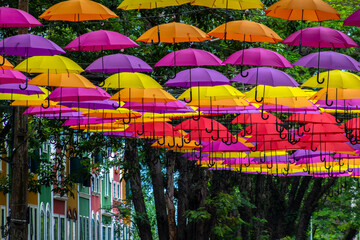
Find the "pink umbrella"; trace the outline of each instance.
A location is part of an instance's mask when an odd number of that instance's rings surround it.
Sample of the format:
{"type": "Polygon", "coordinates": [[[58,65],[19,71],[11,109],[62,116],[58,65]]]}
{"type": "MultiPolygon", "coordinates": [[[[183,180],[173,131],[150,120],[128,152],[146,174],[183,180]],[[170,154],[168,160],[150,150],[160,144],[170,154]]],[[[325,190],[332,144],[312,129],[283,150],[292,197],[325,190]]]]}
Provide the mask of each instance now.
{"type": "Polygon", "coordinates": [[[65,49],[69,51],[99,51],[117,49],[122,49],[134,47],[140,46],[129,38],[117,32],[104,30],[99,30],[84,34],[76,38],[67,45],[65,49]]]}
{"type": "Polygon", "coordinates": [[[59,87],[50,94],[47,99],[54,101],[60,102],[65,101],[77,101],[79,102],[84,101],[88,101],[105,100],[110,98],[111,96],[104,90],[100,88],[93,89],[81,88],[67,88],[59,87]]]}
{"type": "Polygon", "coordinates": [[[22,73],[18,71],[12,70],[3,70],[5,71],[0,71],[0,84],[4,84],[19,83],[25,83],[26,81],[26,76],[22,73]]]}
{"type": "Polygon", "coordinates": [[[0,27],[4,28],[15,27],[33,27],[42,25],[37,19],[28,13],[22,10],[13,8],[5,7],[0,7],[0,27]]]}
{"type": "Polygon", "coordinates": [[[61,106],[63,107],[50,107],[46,109],[44,109],[41,107],[30,107],[22,114],[27,115],[25,114],[32,115],[42,115],[43,117],[43,114],[59,114],[60,112],[62,113],[77,112],[76,110],[69,108],[65,107],[61,106]]]}
{"type": "Polygon", "coordinates": [[[213,54],[209,52],[202,50],[190,48],[189,48],[187,49],[186,49],[175,51],[167,55],[155,64],[155,67],[168,66],[218,66],[222,65],[222,63],[220,59],[213,54]]]}
{"type": "Polygon", "coordinates": [[[360,27],[360,9],[358,10],[353,13],[348,17],[345,20],[343,24],[344,25],[351,26],[355,26],[360,27]]]}

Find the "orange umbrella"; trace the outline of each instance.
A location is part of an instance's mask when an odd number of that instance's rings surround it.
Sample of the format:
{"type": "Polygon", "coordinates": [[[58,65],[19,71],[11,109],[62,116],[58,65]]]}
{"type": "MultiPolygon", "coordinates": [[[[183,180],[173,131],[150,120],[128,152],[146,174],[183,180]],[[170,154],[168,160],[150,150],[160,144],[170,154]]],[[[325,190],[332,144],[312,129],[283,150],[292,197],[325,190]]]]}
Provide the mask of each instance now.
{"type": "Polygon", "coordinates": [[[120,91],[111,97],[110,100],[115,100],[116,102],[119,98],[119,94],[121,99],[121,100],[127,102],[145,102],[143,103],[150,102],[167,102],[176,101],[176,100],[172,95],[165,91],[159,88],[137,89],[139,88],[124,88],[124,89],[120,91]]]}
{"type": "Polygon", "coordinates": [[[200,42],[211,39],[208,35],[197,27],[182,23],[173,22],[156,26],[150,29],[140,36],[137,40],[143,42],[147,43],[160,42],[170,43],[189,42],[200,42]]]}
{"type": "Polygon", "coordinates": [[[293,20],[310,21],[322,21],[334,19],[340,19],[340,14],[332,7],[327,3],[321,0],[280,0],[269,7],[265,11],[266,16],[269,16],[283,19],[293,21],[293,20]]]}
{"type": "Polygon", "coordinates": [[[186,142],[189,140],[184,141],[184,137],[180,137],[176,136],[172,137],[173,136],[166,136],[161,138],[157,141],[155,142],[150,146],[160,148],[166,148],[169,150],[182,151],[187,150],[191,150],[195,148],[200,148],[199,143],[193,140],[189,141],[191,142],[186,142]]]}
{"type": "Polygon", "coordinates": [[[278,35],[272,30],[268,27],[262,24],[246,20],[241,20],[239,21],[234,21],[228,22],[214,29],[208,33],[211,36],[216,37],[221,39],[242,41],[251,42],[265,42],[276,43],[282,41],[282,38],[278,35]]]}
{"type": "Polygon", "coordinates": [[[0,70],[6,70],[13,69],[14,67],[7,59],[1,56],[0,57],[0,63],[5,63],[2,65],[0,65],[0,70]]]}
{"type": "Polygon", "coordinates": [[[104,19],[119,17],[115,13],[103,5],[93,1],[89,0],[69,0],[58,3],[54,5],[48,9],[42,14],[38,17],[50,21],[57,20],[66,21],[70,21],[75,22],[93,20],[106,20],[104,19]]]}
{"type": "MultiPolygon", "coordinates": [[[[18,106],[35,107],[40,107],[40,106],[48,104],[48,101],[44,100],[16,100],[12,102],[11,106],[18,106]]],[[[49,107],[59,107],[59,105],[57,105],[57,102],[51,101],[50,102],[49,107]]]]}
{"type": "Polygon", "coordinates": [[[52,73],[48,74],[49,73],[44,73],[37,76],[28,82],[32,85],[43,86],[64,87],[90,88],[96,88],[96,86],[92,84],[89,80],[82,76],[78,74],[74,73],[64,73],[56,74],[52,73]]]}

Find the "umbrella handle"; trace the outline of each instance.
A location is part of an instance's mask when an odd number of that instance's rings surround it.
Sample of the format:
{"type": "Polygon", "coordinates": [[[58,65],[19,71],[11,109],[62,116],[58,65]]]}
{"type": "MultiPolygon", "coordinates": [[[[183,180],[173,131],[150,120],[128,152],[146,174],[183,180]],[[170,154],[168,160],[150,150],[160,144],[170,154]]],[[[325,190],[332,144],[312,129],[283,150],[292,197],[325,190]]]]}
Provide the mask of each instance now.
{"type": "Polygon", "coordinates": [[[257,143],[254,147],[250,148],[251,152],[256,152],[257,150],[257,143]]]}
{"type": "Polygon", "coordinates": [[[282,133],[285,129],[285,127],[281,126],[276,120],[276,125],[275,123],[276,127],[276,131],[279,133],[282,133]]]}
{"type": "MultiPolygon", "coordinates": [[[[271,164],[269,168],[268,164],[265,165],[267,166],[267,169],[272,169],[273,168],[273,161],[272,161],[272,157],[270,161],[271,162],[271,164]]],[[[266,160],[264,159],[264,160],[266,160]]],[[[266,162],[264,161],[264,162],[266,162]]]]}
{"type": "Polygon", "coordinates": [[[191,141],[190,137],[188,142],[185,137],[184,140],[183,138],[184,143],[189,144],[191,141]]]}
{"type": "Polygon", "coordinates": [[[131,112],[129,111],[128,117],[128,121],[125,121],[125,118],[123,118],[123,123],[125,124],[129,124],[131,121],[131,112]]]}
{"type": "Polygon", "coordinates": [[[105,82],[104,80],[103,82],[102,82],[99,84],[97,85],[102,88],[103,86],[104,88],[105,82]]]}
{"type": "Polygon", "coordinates": [[[219,138],[219,128],[217,131],[217,135],[215,139],[214,136],[211,136],[211,138],[213,141],[217,141],[219,138]]]}
{"type": "Polygon", "coordinates": [[[118,106],[116,106],[114,102],[112,105],[112,107],[115,109],[119,108],[121,104],[120,105],[121,99],[120,98],[120,94],[119,92],[118,101],[118,106]]]}
{"type": "Polygon", "coordinates": [[[26,90],[28,87],[28,78],[26,78],[25,87],[22,87],[20,83],[19,88],[19,89],[24,90],[26,90]]]}
{"type": "Polygon", "coordinates": [[[303,131],[307,133],[310,132],[311,128],[310,127],[307,129],[305,129],[306,125],[303,126],[303,131]]]}
{"type": "Polygon", "coordinates": [[[47,109],[50,107],[50,100],[48,96],[48,102],[47,100],[48,103],[46,107],[42,102],[41,106],[42,108],[47,109]]]}
{"type": "Polygon", "coordinates": [[[175,147],[176,143],[175,142],[175,137],[173,133],[173,144],[170,145],[170,143],[168,143],[168,146],[171,148],[175,147]]]}
{"type": "Polygon", "coordinates": [[[281,131],[279,137],[284,140],[285,138],[286,140],[286,138],[288,134],[288,132],[286,135],[286,132],[284,138],[282,135],[283,131],[282,133],[281,131]]]}
{"type": "MultiPolygon", "coordinates": [[[[190,98],[188,102],[188,99],[187,101],[185,97],[183,100],[185,103],[189,103],[192,102],[193,98],[192,93],[192,88],[190,88],[190,98]]],[[[199,100],[200,102],[200,99],[199,100]]]]}
{"type": "Polygon", "coordinates": [[[136,131],[137,135],[142,136],[144,133],[144,123],[140,125],[142,125],[142,130],[140,133],[138,130],[136,131]]]}
{"type": "Polygon", "coordinates": [[[200,110],[198,112],[198,117],[191,116],[193,117],[191,118],[195,121],[199,121],[201,117],[200,110]]]}
{"type": "Polygon", "coordinates": [[[244,75],[243,66],[242,64],[240,67],[240,75],[245,78],[249,75],[249,72],[245,72],[247,73],[245,74],[244,75]]]}
{"type": "Polygon", "coordinates": [[[313,145],[313,141],[311,141],[311,151],[315,152],[316,150],[317,152],[317,148],[316,146],[314,150],[313,145]]]}
{"type": "Polygon", "coordinates": [[[160,143],[160,142],[158,139],[157,142],[160,146],[163,146],[165,143],[165,138],[163,138],[163,143],[160,143]]]}
{"type": "Polygon", "coordinates": [[[325,78],[321,78],[323,79],[321,81],[319,77],[319,72],[317,75],[317,83],[319,84],[323,84],[325,82],[325,78]]]}
{"type": "Polygon", "coordinates": [[[265,120],[269,119],[270,115],[267,115],[265,118],[264,114],[264,110],[262,109],[261,113],[261,117],[264,121],[265,120]]]}
{"type": "MultiPolygon", "coordinates": [[[[259,103],[263,101],[264,100],[264,96],[259,99],[261,100],[257,99],[257,97],[258,94],[256,93],[258,93],[257,88],[258,87],[256,84],[255,89],[255,101],[259,103]]],[[[265,85],[264,88],[265,90],[265,85]]]]}
{"type": "Polygon", "coordinates": [[[326,94],[326,105],[330,107],[331,106],[333,105],[333,101],[329,102],[328,98],[328,94],[326,94]]]}
{"type": "Polygon", "coordinates": [[[181,145],[177,144],[176,145],[177,148],[181,148],[184,147],[184,138],[182,137],[181,145]]]}

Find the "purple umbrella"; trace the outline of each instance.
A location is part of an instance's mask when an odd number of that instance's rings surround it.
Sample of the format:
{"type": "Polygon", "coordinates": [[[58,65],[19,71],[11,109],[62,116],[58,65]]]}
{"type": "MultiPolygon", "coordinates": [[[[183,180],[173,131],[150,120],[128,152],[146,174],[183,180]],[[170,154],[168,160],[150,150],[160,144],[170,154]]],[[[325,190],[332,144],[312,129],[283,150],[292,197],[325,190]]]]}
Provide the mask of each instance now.
{"type": "Polygon", "coordinates": [[[68,113],[72,112],[77,114],[79,113],[75,110],[70,108],[64,107],[50,107],[46,109],[44,109],[41,107],[30,107],[22,114],[27,115],[25,114],[32,115],[39,115],[44,116],[44,114],[55,114],[64,113],[68,113]]]}
{"type": "Polygon", "coordinates": [[[176,77],[166,82],[166,86],[177,87],[209,86],[224,85],[230,85],[230,80],[221,73],[217,71],[209,69],[203,68],[194,68],[192,69],[188,69],[177,73],[176,77]]]}
{"type": "Polygon", "coordinates": [[[9,93],[14,94],[31,95],[40,94],[44,94],[44,93],[38,86],[32,85],[28,85],[28,86],[27,90],[23,90],[19,89],[19,85],[17,84],[1,84],[0,87],[0,93],[9,93]]]}
{"type": "Polygon", "coordinates": [[[360,9],[358,10],[353,13],[348,17],[345,19],[343,25],[351,26],[355,26],[360,27],[360,9]]]}
{"type": "Polygon", "coordinates": [[[0,51],[2,54],[20,56],[26,57],[37,56],[51,56],[61,54],[65,54],[65,51],[52,41],[47,39],[40,36],[29,34],[22,34],[20,35],[16,35],[5,39],[0,42],[0,51]]]}
{"type": "Polygon", "coordinates": [[[110,31],[104,30],[99,30],[84,34],[76,38],[65,47],[66,50],[71,51],[99,51],[117,49],[122,49],[134,47],[140,46],[129,38],[117,32],[110,31]]]}
{"type": "Polygon", "coordinates": [[[64,126],[79,125],[87,125],[92,124],[107,123],[116,122],[116,120],[105,119],[94,117],[85,117],[81,115],[83,117],[79,119],[79,118],[70,119],[66,121],[61,125],[64,126]]]}
{"type": "Polygon", "coordinates": [[[179,101],[173,101],[171,102],[164,103],[160,102],[151,102],[147,103],[131,102],[126,102],[122,107],[122,108],[126,108],[138,111],[139,110],[149,111],[160,110],[171,110],[184,109],[186,108],[185,104],[179,101]]]}
{"type": "Polygon", "coordinates": [[[301,42],[302,47],[303,46],[322,48],[343,48],[358,47],[358,45],[348,36],[340,31],[333,29],[325,27],[314,27],[301,30],[303,31],[298,31],[292,34],[285,39],[282,43],[293,46],[299,46],[301,42]]]}
{"type": "Polygon", "coordinates": [[[33,116],[40,117],[44,117],[50,119],[69,119],[80,118],[84,117],[77,112],[60,112],[58,113],[50,113],[36,114],[33,116]]]}
{"type": "Polygon", "coordinates": [[[4,28],[15,27],[33,27],[42,25],[37,19],[28,13],[22,10],[13,8],[5,7],[0,7],[0,27],[4,28]]]}
{"type": "Polygon", "coordinates": [[[0,84],[5,84],[18,83],[22,83],[26,82],[26,76],[22,73],[18,71],[14,70],[2,70],[4,71],[0,71],[0,84]]]}
{"type": "Polygon", "coordinates": [[[85,88],[66,88],[60,87],[56,89],[46,98],[53,101],[56,101],[61,103],[64,101],[79,101],[77,102],[86,101],[97,101],[106,100],[110,98],[111,96],[104,90],[100,88],[93,89],[85,88]]]}
{"type": "Polygon", "coordinates": [[[240,82],[240,83],[249,84],[254,84],[256,85],[255,100],[260,103],[263,99],[262,97],[260,101],[258,100],[257,99],[257,86],[258,84],[262,85],[275,86],[285,86],[296,87],[300,85],[290,76],[284,72],[273,68],[263,67],[257,67],[259,68],[254,68],[244,71],[246,77],[243,77],[242,73],[234,77],[231,81],[240,82]]]}
{"type": "Polygon", "coordinates": [[[190,48],[187,49],[179,50],[171,53],[162,58],[162,59],[155,64],[155,67],[168,66],[218,66],[222,65],[222,63],[220,59],[213,54],[209,52],[202,50],[190,48]]]}
{"type": "Polygon", "coordinates": [[[113,73],[126,72],[152,72],[153,70],[148,64],[139,58],[130,55],[120,54],[114,54],[112,55],[108,55],[100,58],[96,60],[88,66],[85,70],[87,72],[113,73]]]}
{"type": "Polygon", "coordinates": [[[347,55],[331,51],[324,51],[326,52],[314,53],[310,54],[304,57],[303,57],[294,63],[293,65],[306,67],[319,68],[337,70],[335,69],[344,70],[360,71],[360,63],[354,59],[347,55]]]}
{"type": "MultiPolygon", "coordinates": [[[[97,109],[113,109],[113,104],[117,103],[116,101],[110,100],[98,100],[94,101],[79,101],[81,102],[75,101],[63,101],[62,100],[61,105],[66,106],[72,108],[78,108],[97,109]]],[[[60,103],[57,104],[60,105],[60,103]]]]}

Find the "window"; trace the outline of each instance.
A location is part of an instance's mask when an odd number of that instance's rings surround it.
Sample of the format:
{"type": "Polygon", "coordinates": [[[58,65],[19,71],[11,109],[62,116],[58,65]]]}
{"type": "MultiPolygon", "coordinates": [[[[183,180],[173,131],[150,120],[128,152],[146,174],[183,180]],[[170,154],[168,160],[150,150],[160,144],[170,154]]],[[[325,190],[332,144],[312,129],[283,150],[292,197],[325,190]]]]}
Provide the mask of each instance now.
{"type": "Polygon", "coordinates": [[[97,192],[98,194],[99,190],[99,176],[96,175],[95,180],[95,192],[97,192]]]}
{"type": "Polygon", "coordinates": [[[106,236],[107,230],[106,232],[106,228],[104,225],[102,228],[102,238],[103,240],[107,240],[106,236]]]}
{"type": "Polygon", "coordinates": [[[47,235],[46,239],[49,240],[51,239],[51,232],[50,217],[50,212],[51,211],[47,210],[47,215],[46,224],[47,228],[45,229],[47,229],[46,234],[47,235]]]}
{"type": "Polygon", "coordinates": [[[72,236],[73,238],[72,239],[76,240],[77,238],[77,229],[76,222],[74,219],[72,222],[72,236]]]}
{"type": "Polygon", "coordinates": [[[65,240],[65,218],[61,217],[63,218],[60,218],[60,240],[65,240]]]}
{"type": "Polygon", "coordinates": [[[100,240],[100,223],[98,218],[97,221],[97,240],[100,240]]]}
{"type": "Polygon", "coordinates": [[[108,192],[109,188],[109,174],[107,173],[105,173],[104,182],[105,180],[104,184],[105,188],[104,190],[105,196],[108,196],[109,194],[109,190],[108,192]]]}
{"type": "Polygon", "coordinates": [[[112,230],[111,227],[108,227],[108,238],[109,240],[113,238],[111,238],[111,234],[112,230]]]}
{"type": "Polygon", "coordinates": [[[46,239],[45,236],[45,214],[43,209],[41,209],[40,216],[40,235],[41,239],[46,239]]]}
{"type": "Polygon", "coordinates": [[[121,183],[117,183],[117,198],[120,199],[120,187],[121,183]]]}
{"type": "Polygon", "coordinates": [[[115,199],[117,197],[116,190],[117,190],[117,186],[116,182],[113,182],[113,195],[115,199]]]}
{"type": "MultiPolygon", "coordinates": [[[[32,240],[36,240],[37,238],[37,208],[30,206],[29,209],[29,216],[28,233],[28,239],[32,240]]],[[[5,209],[4,210],[5,212],[5,209]]]]}
{"type": "Polygon", "coordinates": [[[53,223],[53,230],[54,238],[52,239],[57,240],[59,239],[59,219],[58,217],[54,217],[53,220],[54,220],[53,223]]]}
{"type": "Polygon", "coordinates": [[[95,219],[93,214],[92,219],[92,230],[91,228],[92,234],[92,240],[95,240],[96,239],[95,224],[95,219]]]}
{"type": "MultiPolygon", "coordinates": [[[[5,226],[6,222],[6,218],[5,207],[1,207],[1,226],[5,226]]],[[[3,237],[1,233],[1,230],[0,233],[1,235],[0,236],[3,237]]]]}
{"type": "Polygon", "coordinates": [[[72,233],[71,226],[72,228],[71,223],[71,219],[68,219],[67,222],[67,232],[68,240],[72,240],[72,233]]]}

